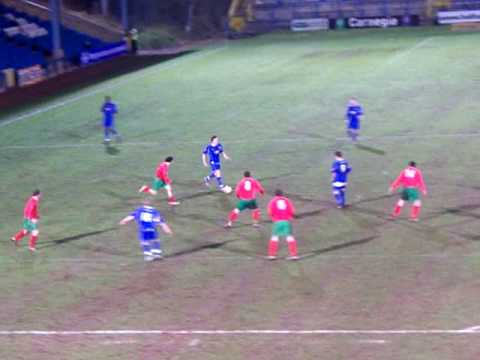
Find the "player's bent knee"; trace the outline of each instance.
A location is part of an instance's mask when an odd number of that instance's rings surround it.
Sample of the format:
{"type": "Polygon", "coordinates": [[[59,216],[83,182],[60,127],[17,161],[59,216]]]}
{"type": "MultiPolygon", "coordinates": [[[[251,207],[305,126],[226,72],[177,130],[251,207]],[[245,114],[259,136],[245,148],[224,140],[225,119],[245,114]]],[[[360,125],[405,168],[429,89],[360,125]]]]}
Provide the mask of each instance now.
{"type": "Polygon", "coordinates": [[[403,200],[399,200],[397,203],[397,204],[399,207],[403,207],[405,205],[405,201],[403,200]]]}
{"type": "Polygon", "coordinates": [[[232,211],[236,214],[239,214],[240,212],[241,211],[237,208],[236,208],[232,211]]]}
{"type": "Polygon", "coordinates": [[[167,191],[171,191],[171,189],[172,189],[170,184],[166,184],[168,185],[165,185],[165,190],[167,191]]]}
{"type": "Polygon", "coordinates": [[[217,177],[220,177],[221,175],[221,171],[219,170],[215,170],[214,174],[216,178],[217,177]]]}
{"type": "Polygon", "coordinates": [[[33,236],[38,236],[39,234],[39,230],[33,230],[32,233],[33,236]]]}
{"type": "Polygon", "coordinates": [[[413,204],[415,207],[421,207],[422,205],[422,204],[421,200],[415,200],[413,204]]]}
{"type": "Polygon", "coordinates": [[[271,241],[276,242],[280,241],[279,240],[279,237],[277,236],[272,236],[271,239],[271,241]]]}
{"type": "Polygon", "coordinates": [[[292,236],[287,236],[286,240],[288,241],[286,242],[295,242],[295,238],[292,236]]]}

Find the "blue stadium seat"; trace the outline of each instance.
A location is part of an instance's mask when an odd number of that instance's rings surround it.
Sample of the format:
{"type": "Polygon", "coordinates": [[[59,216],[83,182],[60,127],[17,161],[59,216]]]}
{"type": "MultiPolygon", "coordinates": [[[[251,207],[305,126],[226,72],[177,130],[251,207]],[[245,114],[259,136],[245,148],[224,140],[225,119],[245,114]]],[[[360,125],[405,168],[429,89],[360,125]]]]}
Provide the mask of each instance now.
{"type": "MultiPolygon", "coordinates": [[[[7,68],[13,68],[18,69],[38,64],[45,66],[47,65],[47,58],[51,56],[53,51],[52,36],[52,27],[49,21],[42,20],[37,17],[16,10],[7,6],[0,4],[0,70],[7,68]],[[23,18],[31,23],[35,23],[39,26],[44,28],[48,31],[48,35],[34,38],[30,38],[24,35],[19,34],[7,39],[4,33],[3,29],[16,26],[19,24],[4,17],[5,13],[10,13],[17,17],[23,18]]],[[[81,54],[85,50],[93,51],[104,50],[119,45],[115,43],[106,43],[101,40],[68,28],[61,25],[61,39],[65,57],[69,61],[73,63],[79,63],[81,54]]]]}

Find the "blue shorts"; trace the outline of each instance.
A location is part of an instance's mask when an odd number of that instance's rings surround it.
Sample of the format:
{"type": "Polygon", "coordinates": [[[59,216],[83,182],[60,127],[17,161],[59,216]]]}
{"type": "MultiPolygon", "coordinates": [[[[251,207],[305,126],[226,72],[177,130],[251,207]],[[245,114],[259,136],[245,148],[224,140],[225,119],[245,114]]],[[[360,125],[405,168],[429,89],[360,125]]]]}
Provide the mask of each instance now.
{"type": "Polygon", "coordinates": [[[157,231],[143,231],[139,233],[139,240],[142,241],[149,241],[158,239],[158,236],[157,231]]]}
{"type": "Polygon", "coordinates": [[[210,165],[212,173],[213,172],[219,170],[221,170],[221,164],[219,163],[212,163],[211,161],[210,165]]]}
{"type": "Polygon", "coordinates": [[[360,125],[359,122],[350,122],[348,125],[348,129],[351,130],[358,130],[360,129],[360,125]]]}

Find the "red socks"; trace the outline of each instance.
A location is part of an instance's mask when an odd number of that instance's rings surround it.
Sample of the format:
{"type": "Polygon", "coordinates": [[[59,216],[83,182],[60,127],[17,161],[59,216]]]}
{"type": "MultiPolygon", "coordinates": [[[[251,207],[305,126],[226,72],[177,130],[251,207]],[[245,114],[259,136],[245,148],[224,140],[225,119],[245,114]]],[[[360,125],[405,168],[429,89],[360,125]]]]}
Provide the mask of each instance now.
{"type": "Polygon", "coordinates": [[[413,206],[411,210],[411,219],[418,219],[418,217],[420,213],[421,207],[419,206],[413,206]]]}
{"type": "Polygon", "coordinates": [[[151,191],[150,187],[146,186],[145,185],[142,191],[144,193],[150,193],[150,189],[151,191]]]}
{"type": "Polygon", "coordinates": [[[32,235],[30,239],[29,246],[29,247],[34,249],[36,245],[36,243],[38,239],[38,234],[37,236],[33,235],[32,235]]]}
{"type": "Polygon", "coordinates": [[[289,249],[290,256],[294,257],[297,256],[297,249],[296,240],[294,239],[292,240],[287,242],[288,246],[288,251],[289,249]]]}
{"type": "Polygon", "coordinates": [[[260,211],[259,209],[255,209],[254,211],[253,209],[252,215],[252,219],[257,222],[260,221],[261,215],[260,211]]]}
{"type": "Polygon", "coordinates": [[[278,241],[276,241],[270,240],[268,248],[268,256],[275,257],[276,257],[278,250],[278,241]]]}
{"type": "Polygon", "coordinates": [[[392,215],[395,217],[398,217],[400,215],[402,208],[402,207],[397,204],[395,207],[392,215]]]}
{"type": "Polygon", "coordinates": [[[15,241],[17,241],[17,242],[27,235],[28,232],[24,230],[20,230],[14,237],[15,241]]]}
{"type": "Polygon", "coordinates": [[[233,222],[237,220],[238,218],[238,213],[237,213],[233,210],[229,213],[229,217],[228,218],[230,222],[233,222]]]}

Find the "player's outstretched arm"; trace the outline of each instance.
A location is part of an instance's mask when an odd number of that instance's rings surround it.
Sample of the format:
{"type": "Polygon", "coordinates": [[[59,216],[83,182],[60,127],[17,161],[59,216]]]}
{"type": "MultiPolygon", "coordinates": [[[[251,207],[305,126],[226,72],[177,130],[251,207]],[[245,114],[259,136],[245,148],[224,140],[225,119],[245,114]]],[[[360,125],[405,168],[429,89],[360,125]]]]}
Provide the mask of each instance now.
{"type": "Polygon", "coordinates": [[[224,152],[222,153],[225,160],[231,160],[231,158],[224,152]]]}
{"type": "Polygon", "coordinates": [[[168,224],[164,223],[163,223],[160,225],[164,233],[165,232],[167,234],[173,234],[172,230],[171,229],[168,224]]]}
{"type": "Polygon", "coordinates": [[[119,222],[119,225],[124,225],[128,223],[133,220],[134,220],[134,217],[130,215],[126,217],[119,222]]]}

